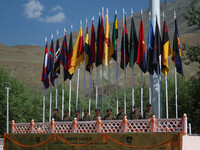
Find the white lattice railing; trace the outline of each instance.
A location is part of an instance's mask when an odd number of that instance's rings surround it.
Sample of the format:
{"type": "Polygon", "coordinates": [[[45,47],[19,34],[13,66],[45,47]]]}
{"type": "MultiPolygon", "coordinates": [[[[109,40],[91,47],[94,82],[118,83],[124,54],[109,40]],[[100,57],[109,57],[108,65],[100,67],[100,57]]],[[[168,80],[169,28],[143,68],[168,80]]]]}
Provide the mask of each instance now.
{"type": "Polygon", "coordinates": [[[3,145],[4,139],[2,138],[0,138],[0,145],[3,145]]]}
{"type": "Polygon", "coordinates": [[[32,119],[31,124],[25,123],[16,123],[12,120],[12,129],[11,133],[64,133],[89,133],[110,132],[182,132],[183,134],[187,134],[187,117],[185,113],[183,118],[175,119],[155,119],[155,115],[151,119],[131,120],[127,120],[126,115],[123,120],[101,120],[101,118],[98,119],[98,121],[77,121],[75,118],[73,121],[67,122],[55,122],[53,118],[51,123],[35,123],[32,119]]]}

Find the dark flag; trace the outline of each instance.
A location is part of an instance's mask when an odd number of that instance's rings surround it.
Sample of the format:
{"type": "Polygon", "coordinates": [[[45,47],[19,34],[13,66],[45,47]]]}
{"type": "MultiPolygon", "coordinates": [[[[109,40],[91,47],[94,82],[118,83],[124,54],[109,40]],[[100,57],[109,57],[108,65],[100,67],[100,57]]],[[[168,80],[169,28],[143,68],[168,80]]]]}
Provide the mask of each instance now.
{"type": "Polygon", "coordinates": [[[134,21],[133,16],[132,14],[131,21],[131,27],[130,42],[130,60],[129,65],[132,69],[134,65],[137,60],[138,43],[137,36],[135,28],[135,25],[134,21]]]}
{"type": "Polygon", "coordinates": [[[90,46],[92,53],[92,63],[95,63],[96,61],[96,39],[95,34],[94,23],[94,19],[92,22],[91,35],[91,41],[90,46]]]}
{"type": "Polygon", "coordinates": [[[156,25],[155,32],[154,41],[153,56],[153,63],[152,61],[153,66],[153,70],[158,74],[160,74],[160,69],[159,56],[161,53],[161,40],[159,28],[157,20],[157,16],[156,18],[156,25]]]}
{"type": "Polygon", "coordinates": [[[86,69],[89,73],[90,71],[90,67],[92,67],[92,62],[93,64],[92,57],[92,53],[91,49],[89,45],[89,37],[88,32],[88,28],[87,26],[86,32],[86,36],[84,49],[86,56],[86,61],[85,59],[86,63],[86,69]]]}
{"type": "Polygon", "coordinates": [[[68,71],[67,62],[67,46],[66,35],[65,33],[64,37],[61,50],[60,58],[60,62],[63,66],[64,70],[64,82],[67,78],[67,69],[68,71]]]}
{"type": "Polygon", "coordinates": [[[96,67],[97,67],[102,64],[103,57],[104,51],[104,34],[103,19],[103,15],[101,15],[101,22],[100,20],[100,16],[99,19],[98,29],[97,38],[97,46],[96,61],[96,67]]]}
{"type": "Polygon", "coordinates": [[[153,28],[151,20],[149,22],[149,30],[148,41],[147,56],[147,70],[149,73],[153,75],[153,65],[152,63],[153,59],[152,61],[153,57],[153,52],[154,38],[153,28]]]}
{"type": "Polygon", "coordinates": [[[177,22],[175,18],[175,29],[173,41],[173,46],[172,59],[175,63],[176,68],[178,73],[179,73],[183,76],[184,76],[183,71],[182,64],[181,51],[180,46],[180,42],[178,32],[177,22]]]}
{"type": "Polygon", "coordinates": [[[49,60],[48,58],[49,62],[49,66],[50,76],[50,80],[53,86],[54,86],[54,50],[53,39],[52,37],[51,44],[51,45],[49,53],[49,60]]]}
{"type": "Polygon", "coordinates": [[[169,55],[171,55],[171,51],[169,39],[168,32],[166,24],[166,20],[164,20],[163,34],[162,45],[162,62],[161,60],[162,64],[162,73],[166,76],[169,70],[169,66],[168,59],[169,55]]]}
{"type": "Polygon", "coordinates": [[[59,41],[59,37],[57,35],[56,49],[55,58],[54,71],[54,78],[58,78],[58,76],[60,73],[60,63],[59,59],[60,53],[59,41]]]}
{"type": "Polygon", "coordinates": [[[112,56],[112,57],[116,62],[117,60],[117,46],[118,32],[117,16],[117,15],[115,12],[115,15],[113,25],[112,37],[112,41],[111,48],[112,48],[114,52],[112,56]]]}
{"type": "Polygon", "coordinates": [[[126,25],[126,19],[125,17],[125,22],[123,31],[122,32],[121,48],[121,61],[120,66],[123,70],[124,68],[124,54],[125,56],[126,60],[125,64],[126,63],[125,65],[126,67],[129,62],[130,61],[128,47],[128,35],[126,25]],[[125,55],[124,52],[124,32],[125,34],[125,55]]]}
{"type": "MultiPolygon", "coordinates": [[[[73,44],[72,31],[70,34],[69,46],[68,57],[70,56],[73,50],[73,44]]],[[[71,75],[67,70],[68,78],[71,80],[73,76],[73,74],[71,75]]]]}
{"type": "Polygon", "coordinates": [[[48,50],[47,41],[45,41],[45,51],[43,65],[42,75],[41,80],[43,83],[45,88],[47,89],[49,86],[49,84],[48,71],[49,73],[48,68],[48,50]]]}
{"type": "Polygon", "coordinates": [[[138,47],[137,58],[137,63],[140,68],[144,73],[146,72],[146,68],[145,55],[145,48],[144,35],[143,24],[142,15],[141,18],[140,28],[139,37],[138,47]]]}

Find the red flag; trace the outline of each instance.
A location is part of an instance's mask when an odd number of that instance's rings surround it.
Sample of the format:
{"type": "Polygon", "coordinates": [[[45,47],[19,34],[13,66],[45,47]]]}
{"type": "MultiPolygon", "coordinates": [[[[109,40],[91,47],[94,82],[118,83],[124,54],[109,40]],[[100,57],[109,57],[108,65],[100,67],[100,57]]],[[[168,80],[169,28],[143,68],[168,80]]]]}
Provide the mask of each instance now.
{"type": "Polygon", "coordinates": [[[92,53],[92,62],[95,63],[96,61],[96,40],[94,26],[94,21],[92,21],[91,35],[91,41],[90,46],[92,53]]]}

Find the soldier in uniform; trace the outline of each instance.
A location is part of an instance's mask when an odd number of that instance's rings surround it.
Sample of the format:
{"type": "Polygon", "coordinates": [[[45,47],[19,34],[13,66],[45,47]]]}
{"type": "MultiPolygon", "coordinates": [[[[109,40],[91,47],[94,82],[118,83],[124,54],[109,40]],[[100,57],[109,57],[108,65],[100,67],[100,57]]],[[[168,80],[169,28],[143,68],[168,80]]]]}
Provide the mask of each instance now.
{"type": "Polygon", "coordinates": [[[91,120],[88,109],[85,109],[84,112],[83,121],[91,121],[91,120]]]}
{"type": "Polygon", "coordinates": [[[74,118],[78,119],[76,120],[78,121],[82,121],[82,119],[80,115],[78,114],[80,113],[79,110],[75,110],[75,114],[74,118]]]}
{"type": "Polygon", "coordinates": [[[112,109],[107,109],[107,114],[104,118],[104,120],[115,120],[115,118],[116,117],[112,116],[112,109]]]}
{"type": "Polygon", "coordinates": [[[134,107],[134,111],[132,113],[131,111],[130,118],[131,119],[142,119],[142,116],[140,112],[138,112],[138,106],[136,105],[132,106],[134,107]]]}
{"type": "Polygon", "coordinates": [[[152,104],[151,106],[151,104],[147,104],[147,111],[145,111],[144,115],[144,119],[149,119],[153,117],[154,114],[155,116],[155,114],[151,109],[152,104]]]}
{"type": "Polygon", "coordinates": [[[60,121],[60,118],[58,113],[59,111],[56,107],[54,110],[54,117],[53,115],[54,121],[60,121]]]}
{"type": "Polygon", "coordinates": [[[125,116],[123,112],[124,111],[123,107],[119,106],[121,107],[118,108],[119,112],[116,117],[117,120],[121,120],[124,119],[124,115],[125,116]]]}
{"type": "Polygon", "coordinates": [[[63,120],[64,121],[72,121],[71,115],[70,117],[69,114],[69,110],[65,110],[64,114],[65,113],[63,120]]]}
{"type": "Polygon", "coordinates": [[[100,110],[99,109],[95,109],[95,115],[93,119],[94,120],[98,120],[98,117],[102,117],[100,115],[100,110]]]}

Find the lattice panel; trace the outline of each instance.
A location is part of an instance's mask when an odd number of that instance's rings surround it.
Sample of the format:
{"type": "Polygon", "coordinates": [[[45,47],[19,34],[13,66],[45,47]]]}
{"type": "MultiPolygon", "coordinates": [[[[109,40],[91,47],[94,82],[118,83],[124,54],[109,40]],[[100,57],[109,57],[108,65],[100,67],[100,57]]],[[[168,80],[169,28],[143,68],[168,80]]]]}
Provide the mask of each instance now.
{"type": "Polygon", "coordinates": [[[122,122],[124,121],[120,120],[104,120],[106,121],[101,121],[101,123],[103,127],[101,127],[101,132],[123,132],[123,126],[122,122]]]}
{"type": "Polygon", "coordinates": [[[15,123],[15,127],[17,128],[14,128],[14,133],[30,133],[30,127],[29,129],[30,123],[15,123]]]}
{"type": "Polygon", "coordinates": [[[151,132],[151,122],[150,124],[151,119],[147,120],[128,120],[127,122],[128,126],[127,124],[128,132],[151,132]]]}
{"type": "Polygon", "coordinates": [[[54,131],[56,133],[72,133],[73,131],[73,125],[72,127],[73,122],[71,121],[69,122],[55,122],[54,131]]]}
{"type": "Polygon", "coordinates": [[[156,119],[156,123],[159,125],[155,125],[156,127],[157,132],[182,132],[183,130],[183,124],[182,119],[167,119],[169,120],[163,119],[156,119]]]}
{"type": "Polygon", "coordinates": [[[76,132],[79,133],[96,133],[97,131],[97,126],[96,121],[80,121],[82,122],[77,122],[76,132]]]}
{"type": "Polygon", "coordinates": [[[3,145],[4,139],[2,138],[0,138],[0,145],[3,145]]]}
{"type": "Polygon", "coordinates": [[[48,122],[44,123],[34,123],[34,127],[32,132],[35,133],[51,133],[51,127],[50,123],[46,123],[48,122]]]}

